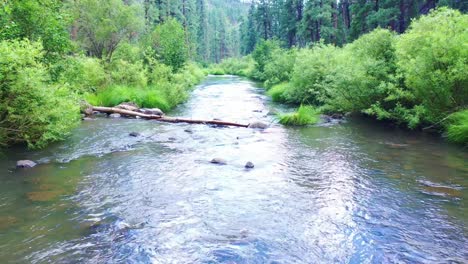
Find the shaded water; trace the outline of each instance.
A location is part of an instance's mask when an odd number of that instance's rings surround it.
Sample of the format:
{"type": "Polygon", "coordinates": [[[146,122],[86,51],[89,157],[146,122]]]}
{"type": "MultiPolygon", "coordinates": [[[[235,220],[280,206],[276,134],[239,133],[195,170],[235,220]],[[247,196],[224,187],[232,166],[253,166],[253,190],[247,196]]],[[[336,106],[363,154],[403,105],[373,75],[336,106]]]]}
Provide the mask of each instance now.
{"type": "Polygon", "coordinates": [[[0,159],[0,259],[4,263],[83,263],[395,263],[464,263],[468,258],[468,152],[464,149],[449,145],[437,138],[391,128],[363,120],[352,119],[342,124],[312,126],[305,128],[285,128],[274,123],[274,117],[266,113],[277,106],[271,105],[254,84],[237,77],[210,77],[194,91],[190,101],[170,115],[208,119],[216,118],[244,123],[254,119],[273,123],[266,131],[237,128],[218,128],[181,124],[165,124],[152,121],[102,118],[84,122],[68,140],[37,152],[14,148],[0,159]],[[16,160],[25,158],[42,162],[36,168],[29,170],[12,170],[16,160]],[[214,157],[225,158],[229,164],[221,166],[208,163],[214,157]],[[255,164],[254,170],[246,170],[243,166],[249,160],[255,164]],[[140,132],[141,137],[129,137],[129,132],[140,132]]]}

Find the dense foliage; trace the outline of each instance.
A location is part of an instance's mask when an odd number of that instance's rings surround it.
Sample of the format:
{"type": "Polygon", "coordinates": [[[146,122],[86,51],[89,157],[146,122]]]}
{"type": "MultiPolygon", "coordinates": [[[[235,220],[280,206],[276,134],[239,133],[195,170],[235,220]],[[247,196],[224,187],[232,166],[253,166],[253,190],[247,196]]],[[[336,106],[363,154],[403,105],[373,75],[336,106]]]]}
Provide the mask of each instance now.
{"type": "Polygon", "coordinates": [[[44,51],[41,44],[37,42],[21,41],[0,41],[0,144],[4,145],[19,142],[27,142],[30,147],[43,147],[47,142],[61,139],[79,122],[79,108],[66,86],[48,83],[47,67],[41,62],[44,58],[44,51]]]}
{"type": "MultiPolygon", "coordinates": [[[[248,76],[264,82],[269,94],[276,101],[299,105],[306,104],[318,106],[324,112],[345,113],[350,112],[366,114],[381,120],[387,120],[413,128],[433,127],[446,128],[450,139],[457,142],[467,142],[466,110],[468,105],[468,51],[466,45],[468,41],[468,16],[452,9],[440,8],[414,21],[404,34],[399,35],[387,29],[378,28],[341,47],[319,42],[308,48],[287,50],[280,47],[278,41],[260,41],[252,54],[251,65],[245,68],[254,68],[248,76]]],[[[222,63],[217,66],[227,73],[234,73],[222,63]]]]}
{"type": "Polygon", "coordinates": [[[256,44],[264,40],[273,39],[280,40],[285,47],[303,47],[321,41],[338,45],[344,45],[379,27],[386,28],[399,33],[403,33],[409,25],[411,20],[425,14],[436,7],[447,6],[458,9],[464,12],[468,10],[468,3],[464,1],[422,0],[344,0],[340,1],[330,0],[258,0],[252,2],[247,17],[241,27],[242,49],[243,54],[249,54],[255,49],[256,44]]]}
{"type": "Polygon", "coordinates": [[[17,143],[26,143],[31,147],[43,147],[49,142],[62,139],[77,125],[81,101],[86,100],[95,105],[113,106],[130,100],[144,107],[158,107],[167,111],[185,100],[191,87],[200,82],[204,74],[194,61],[205,63],[240,54],[240,41],[239,26],[243,12],[247,10],[247,4],[237,1],[215,0],[183,0],[179,1],[93,0],[72,1],[50,0],[39,1],[33,0],[2,0],[0,6],[0,144],[4,146],[17,143]]]}

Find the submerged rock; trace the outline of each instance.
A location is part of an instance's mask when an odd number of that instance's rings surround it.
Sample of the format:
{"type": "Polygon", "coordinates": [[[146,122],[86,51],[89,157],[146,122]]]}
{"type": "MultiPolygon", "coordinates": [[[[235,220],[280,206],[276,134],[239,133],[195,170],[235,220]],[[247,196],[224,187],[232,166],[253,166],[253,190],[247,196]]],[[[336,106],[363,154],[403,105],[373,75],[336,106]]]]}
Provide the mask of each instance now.
{"type": "Polygon", "coordinates": [[[268,126],[268,124],[258,121],[256,121],[251,123],[250,123],[248,127],[250,128],[259,129],[266,129],[268,126]]]}
{"type": "Polygon", "coordinates": [[[156,115],[163,116],[164,114],[164,112],[158,108],[154,108],[148,109],[142,108],[144,109],[140,109],[140,113],[141,112],[148,115],[156,115]]]}
{"type": "Polygon", "coordinates": [[[55,200],[64,193],[62,190],[58,190],[56,191],[43,191],[31,192],[27,193],[27,196],[30,201],[37,202],[46,202],[55,200]]]}
{"type": "Polygon", "coordinates": [[[189,128],[185,129],[184,132],[186,132],[190,134],[193,133],[193,130],[189,128]]]}
{"type": "Polygon", "coordinates": [[[110,114],[109,117],[112,118],[120,118],[121,116],[121,115],[117,113],[112,113],[114,114],[110,114]]]}
{"type": "Polygon", "coordinates": [[[129,136],[134,137],[136,137],[140,136],[140,133],[136,132],[133,132],[129,133],[129,136]]]}
{"type": "Polygon", "coordinates": [[[250,169],[254,168],[255,166],[252,162],[248,161],[245,165],[245,168],[250,169]]]}
{"type": "Polygon", "coordinates": [[[18,162],[17,160],[16,167],[19,168],[31,168],[36,166],[38,164],[30,160],[19,160],[18,162]]]}
{"type": "Polygon", "coordinates": [[[221,165],[226,165],[227,163],[227,161],[221,158],[214,158],[209,162],[211,163],[221,165]]]}

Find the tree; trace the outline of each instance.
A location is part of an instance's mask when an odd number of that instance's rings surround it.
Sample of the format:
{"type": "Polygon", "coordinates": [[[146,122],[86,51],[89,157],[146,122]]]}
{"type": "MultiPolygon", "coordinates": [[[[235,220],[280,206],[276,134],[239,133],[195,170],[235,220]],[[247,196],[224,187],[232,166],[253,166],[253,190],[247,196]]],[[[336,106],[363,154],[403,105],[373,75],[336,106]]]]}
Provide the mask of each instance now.
{"type": "Polygon", "coordinates": [[[41,41],[44,49],[46,53],[45,60],[50,61],[56,61],[62,55],[68,51],[71,47],[69,37],[67,30],[68,20],[68,14],[63,11],[61,1],[55,0],[45,0],[40,2],[33,0],[23,0],[21,1],[5,1],[0,4],[0,40],[9,39],[21,39],[26,38],[35,41],[41,41]]]}
{"type": "Polygon", "coordinates": [[[144,18],[143,11],[140,5],[135,4],[131,5],[127,5],[121,0],[82,0],[74,2],[73,6],[74,14],[76,18],[75,22],[77,29],[77,34],[78,42],[82,48],[86,51],[88,55],[100,58],[105,58],[110,60],[115,50],[122,41],[134,38],[141,32],[144,27],[144,18]]]}
{"type": "Polygon", "coordinates": [[[174,18],[170,18],[165,22],[157,26],[153,32],[151,38],[151,45],[155,52],[156,56],[165,64],[172,67],[173,71],[177,71],[183,67],[185,63],[188,59],[187,47],[185,43],[185,35],[184,30],[181,24],[174,18]]]}

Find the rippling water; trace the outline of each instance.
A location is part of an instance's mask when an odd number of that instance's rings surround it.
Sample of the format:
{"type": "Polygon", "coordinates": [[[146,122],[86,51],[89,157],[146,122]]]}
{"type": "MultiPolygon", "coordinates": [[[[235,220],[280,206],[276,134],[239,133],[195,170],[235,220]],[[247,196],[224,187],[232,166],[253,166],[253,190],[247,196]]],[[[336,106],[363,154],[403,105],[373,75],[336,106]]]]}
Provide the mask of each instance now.
{"type": "Polygon", "coordinates": [[[100,118],[85,122],[68,140],[41,151],[32,152],[13,148],[0,159],[0,258],[3,263],[31,262],[37,263],[340,263],[464,263],[468,258],[468,152],[432,136],[404,131],[360,119],[351,119],[342,124],[320,125],[303,128],[285,128],[275,123],[274,116],[267,113],[280,106],[272,105],[255,84],[236,77],[210,77],[194,91],[190,101],[170,115],[208,119],[216,118],[244,123],[257,119],[272,124],[266,131],[241,128],[215,128],[207,126],[159,123],[154,121],[100,118]],[[25,158],[40,161],[40,165],[30,170],[13,170],[14,161],[25,158]],[[228,164],[221,166],[208,163],[215,156],[227,160],[228,164]],[[247,160],[256,164],[253,170],[243,169],[247,160]],[[129,132],[140,132],[141,137],[129,137],[129,132]]]}

